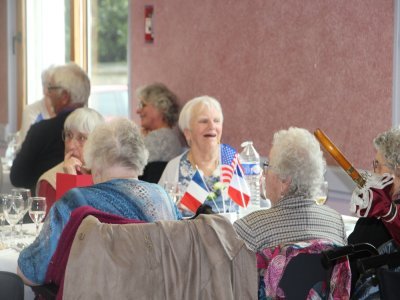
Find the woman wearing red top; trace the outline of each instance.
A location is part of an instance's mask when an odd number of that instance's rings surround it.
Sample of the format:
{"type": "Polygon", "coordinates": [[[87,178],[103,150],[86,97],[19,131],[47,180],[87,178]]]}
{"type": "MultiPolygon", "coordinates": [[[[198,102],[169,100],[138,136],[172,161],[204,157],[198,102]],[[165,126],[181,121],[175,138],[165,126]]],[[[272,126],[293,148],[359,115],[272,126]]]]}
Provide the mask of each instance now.
{"type": "Polygon", "coordinates": [[[103,116],[96,111],[86,107],[77,109],[70,114],[64,123],[63,138],[65,146],[65,154],[64,161],[44,173],[39,179],[37,184],[36,195],[46,197],[47,207],[47,212],[56,200],[56,174],[61,173],[77,175],[78,174],[86,174],[89,172],[84,168],[83,153],[83,147],[89,135],[97,125],[104,122],[103,116]]]}

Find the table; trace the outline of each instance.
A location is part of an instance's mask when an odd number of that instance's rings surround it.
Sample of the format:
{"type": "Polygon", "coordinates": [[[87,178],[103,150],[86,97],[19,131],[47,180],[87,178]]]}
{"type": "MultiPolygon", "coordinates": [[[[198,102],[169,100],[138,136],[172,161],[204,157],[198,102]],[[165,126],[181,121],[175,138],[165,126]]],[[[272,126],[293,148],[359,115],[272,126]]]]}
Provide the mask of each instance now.
{"type": "MultiPolygon", "coordinates": [[[[19,254],[17,250],[10,248],[0,250],[0,271],[6,271],[16,273],[17,267],[17,262],[19,254]]],[[[35,238],[34,234],[35,234],[35,224],[24,224],[22,229],[28,233],[23,239],[24,242],[32,242],[35,238]]],[[[30,286],[25,285],[24,298],[26,300],[30,300],[35,298],[34,294],[30,286]]],[[[21,240],[17,239],[17,242],[21,240]]]]}

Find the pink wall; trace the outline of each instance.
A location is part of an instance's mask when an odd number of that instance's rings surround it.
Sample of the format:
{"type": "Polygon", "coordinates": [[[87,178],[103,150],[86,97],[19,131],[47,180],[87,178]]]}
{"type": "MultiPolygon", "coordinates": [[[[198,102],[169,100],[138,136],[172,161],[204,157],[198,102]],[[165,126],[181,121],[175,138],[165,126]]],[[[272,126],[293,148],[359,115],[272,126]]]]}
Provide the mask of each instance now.
{"type": "MultiPolygon", "coordinates": [[[[392,0],[377,1],[373,0],[336,1],[318,0],[286,0],[218,1],[210,0],[198,1],[190,0],[148,1],[136,0],[131,2],[132,21],[131,52],[131,87],[133,92],[138,86],[156,81],[165,83],[180,96],[182,103],[196,96],[207,94],[220,100],[225,114],[223,141],[238,147],[243,140],[251,139],[262,156],[268,154],[273,133],[277,130],[291,126],[304,127],[312,131],[319,127],[324,130],[357,167],[368,168],[373,155],[372,138],[391,126],[393,19],[394,9],[392,0]],[[154,4],[154,44],[145,44],[144,39],[144,6],[148,4],[154,4]]],[[[137,100],[132,99],[134,108],[137,100]]]]}

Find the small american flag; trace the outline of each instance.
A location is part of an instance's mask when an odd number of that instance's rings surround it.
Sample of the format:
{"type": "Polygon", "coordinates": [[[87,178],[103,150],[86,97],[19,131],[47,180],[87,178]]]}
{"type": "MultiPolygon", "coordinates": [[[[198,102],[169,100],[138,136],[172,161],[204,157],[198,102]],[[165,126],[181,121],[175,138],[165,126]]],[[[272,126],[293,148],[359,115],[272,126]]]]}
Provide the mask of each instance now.
{"type": "Polygon", "coordinates": [[[243,207],[247,206],[250,200],[250,192],[246,180],[245,180],[242,167],[239,161],[239,155],[234,148],[226,144],[221,144],[221,170],[220,181],[228,184],[228,195],[234,202],[243,207]]]}
{"type": "Polygon", "coordinates": [[[232,147],[231,146],[226,144],[222,144],[221,147],[221,172],[220,181],[224,183],[230,183],[232,179],[233,173],[237,164],[238,164],[238,154],[236,150],[232,147]]]}

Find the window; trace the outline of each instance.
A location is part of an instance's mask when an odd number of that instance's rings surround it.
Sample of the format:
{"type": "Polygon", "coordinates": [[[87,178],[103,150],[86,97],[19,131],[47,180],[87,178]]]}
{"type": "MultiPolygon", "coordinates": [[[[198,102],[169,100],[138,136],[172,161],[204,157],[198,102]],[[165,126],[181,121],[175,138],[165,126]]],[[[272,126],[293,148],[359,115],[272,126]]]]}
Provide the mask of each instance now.
{"type": "Polygon", "coordinates": [[[114,115],[130,116],[129,111],[128,90],[127,86],[128,78],[127,48],[128,42],[128,0],[24,0],[22,7],[26,16],[26,58],[20,58],[21,62],[26,60],[26,69],[25,84],[27,92],[26,99],[21,99],[21,110],[25,103],[29,104],[42,98],[41,72],[52,64],[62,64],[73,60],[87,71],[92,83],[92,92],[89,101],[89,105],[107,117],[114,115]]]}

